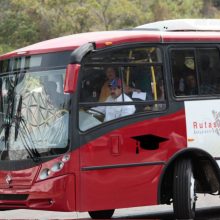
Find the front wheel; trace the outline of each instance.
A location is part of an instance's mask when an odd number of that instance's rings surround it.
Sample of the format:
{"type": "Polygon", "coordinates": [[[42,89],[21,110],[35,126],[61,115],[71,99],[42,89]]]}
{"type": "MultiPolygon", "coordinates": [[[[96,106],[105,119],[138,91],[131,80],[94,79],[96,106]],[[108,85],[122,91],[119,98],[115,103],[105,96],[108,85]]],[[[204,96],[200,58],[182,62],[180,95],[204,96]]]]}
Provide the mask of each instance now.
{"type": "Polygon", "coordinates": [[[192,165],[190,160],[188,159],[182,159],[184,160],[179,160],[175,165],[174,172],[173,193],[173,205],[175,218],[180,219],[194,219],[195,215],[196,196],[195,191],[195,180],[193,174],[192,165]]]}
{"type": "Polygon", "coordinates": [[[113,215],[115,210],[114,209],[112,210],[106,210],[94,211],[90,211],[88,212],[91,218],[94,219],[110,219],[113,215]]]}

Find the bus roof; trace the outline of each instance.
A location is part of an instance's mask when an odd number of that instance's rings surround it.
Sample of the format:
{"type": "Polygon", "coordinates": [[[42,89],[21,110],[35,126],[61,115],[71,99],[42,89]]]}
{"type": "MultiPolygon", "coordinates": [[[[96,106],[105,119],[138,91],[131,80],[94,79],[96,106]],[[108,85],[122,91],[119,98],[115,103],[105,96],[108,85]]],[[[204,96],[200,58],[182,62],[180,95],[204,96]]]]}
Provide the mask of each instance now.
{"type": "Polygon", "coordinates": [[[150,23],[146,24],[136,27],[136,29],[143,29],[147,30],[151,29],[163,31],[220,31],[220,19],[177,19],[173,20],[167,20],[150,23]]]}
{"type": "Polygon", "coordinates": [[[53,39],[41,42],[22,48],[0,56],[0,60],[5,59],[16,56],[29,55],[53,52],[60,51],[73,50],[78,47],[86,43],[90,42],[94,42],[98,48],[125,43],[138,42],[164,43],[175,42],[220,42],[220,19],[179,19],[175,20],[170,20],[152,23],[140,26],[130,30],[107,31],[99,32],[94,32],[84,33],[66,36],[53,39]]]}
{"type": "Polygon", "coordinates": [[[96,43],[96,47],[98,48],[106,46],[106,44],[110,44],[110,41],[113,45],[116,44],[132,42],[144,41],[151,42],[159,42],[161,41],[159,33],[155,32],[135,31],[122,30],[120,31],[113,31],[95,32],[91,32],[71,35],[57,38],[37,43],[17,50],[11,52],[4,55],[0,56],[0,60],[3,59],[15,56],[28,55],[53,52],[59,51],[72,50],[86,43],[91,42],[96,43]]]}

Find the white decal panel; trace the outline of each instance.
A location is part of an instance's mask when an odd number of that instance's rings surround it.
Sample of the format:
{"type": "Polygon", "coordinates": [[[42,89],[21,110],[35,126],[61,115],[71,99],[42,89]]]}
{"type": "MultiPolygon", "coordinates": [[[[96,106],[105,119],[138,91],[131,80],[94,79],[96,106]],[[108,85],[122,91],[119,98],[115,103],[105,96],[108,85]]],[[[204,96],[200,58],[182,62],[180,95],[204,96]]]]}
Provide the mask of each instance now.
{"type": "Polygon", "coordinates": [[[210,153],[214,157],[220,157],[220,100],[204,100],[202,101],[189,101],[185,102],[186,127],[187,131],[187,143],[188,147],[194,147],[202,149],[210,153]]]}

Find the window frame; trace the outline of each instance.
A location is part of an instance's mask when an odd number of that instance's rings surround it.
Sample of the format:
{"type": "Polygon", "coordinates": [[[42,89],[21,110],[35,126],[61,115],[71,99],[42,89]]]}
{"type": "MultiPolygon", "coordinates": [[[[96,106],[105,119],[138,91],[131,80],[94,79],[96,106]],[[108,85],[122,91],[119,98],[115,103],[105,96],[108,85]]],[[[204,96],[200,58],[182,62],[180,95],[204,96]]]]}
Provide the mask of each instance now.
{"type": "Polygon", "coordinates": [[[106,62],[86,63],[87,55],[83,58],[80,71],[78,84],[77,105],[76,112],[77,110],[77,127],[80,132],[85,133],[90,132],[90,131],[103,126],[107,126],[110,124],[114,124],[120,122],[118,121],[123,121],[127,120],[132,119],[139,116],[143,118],[143,115],[156,114],[167,111],[168,107],[168,99],[167,86],[166,71],[164,47],[162,44],[146,43],[130,43],[132,44],[127,44],[112,46],[105,48],[103,48],[93,51],[93,53],[107,53],[116,50],[120,51],[122,49],[148,48],[154,47],[160,49],[161,62],[153,62],[148,64],[146,63],[132,63],[122,62],[112,63],[106,62]],[[82,80],[83,74],[82,74],[84,67],[89,67],[92,66],[96,67],[98,66],[103,67],[108,66],[117,67],[121,67],[144,66],[161,66],[161,73],[163,81],[164,95],[164,100],[160,101],[156,101],[152,100],[148,101],[132,101],[132,105],[144,104],[148,105],[153,104],[165,104],[165,106],[162,110],[154,111],[153,110],[140,112],[132,114],[127,116],[114,119],[88,129],[84,131],[80,130],[79,125],[79,110],[81,106],[85,107],[108,106],[112,106],[131,105],[131,102],[117,102],[117,104],[114,102],[107,102],[109,103],[101,102],[80,102],[80,92],[81,88],[80,88],[82,80]]]}
{"type": "Polygon", "coordinates": [[[169,71],[168,69],[169,74],[168,74],[170,78],[169,81],[171,93],[171,98],[176,101],[194,100],[198,100],[205,99],[203,100],[210,99],[214,99],[219,98],[220,94],[200,94],[200,88],[201,90],[200,83],[201,85],[200,76],[198,70],[198,64],[199,66],[198,57],[198,50],[201,49],[216,49],[219,53],[219,58],[220,56],[220,44],[218,43],[202,43],[194,44],[196,43],[188,44],[183,43],[179,44],[176,44],[168,45],[167,49],[168,61],[169,71]],[[171,52],[174,50],[189,50],[194,51],[195,55],[195,63],[196,73],[198,88],[198,94],[192,95],[187,95],[177,96],[175,93],[173,77],[172,68],[172,59],[171,52]]]}

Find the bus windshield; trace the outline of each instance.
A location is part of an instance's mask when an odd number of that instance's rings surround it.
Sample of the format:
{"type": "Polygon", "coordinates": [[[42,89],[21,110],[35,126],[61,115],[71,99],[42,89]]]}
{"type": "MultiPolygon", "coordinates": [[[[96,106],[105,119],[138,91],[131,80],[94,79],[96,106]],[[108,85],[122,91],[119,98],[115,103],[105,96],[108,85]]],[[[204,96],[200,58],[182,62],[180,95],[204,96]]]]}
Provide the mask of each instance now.
{"type": "Polygon", "coordinates": [[[69,109],[69,95],[63,93],[63,88],[65,73],[65,67],[47,68],[21,68],[5,73],[1,73],[0,78],[0,146],[0,160],[19,160],[32,158],[34,160],[38,160],[44,156],[54,155],[66,152],[68,148],[68,131],[69,109]]]}

